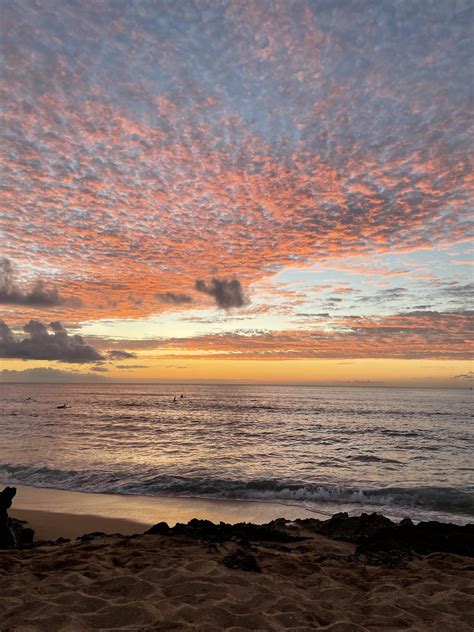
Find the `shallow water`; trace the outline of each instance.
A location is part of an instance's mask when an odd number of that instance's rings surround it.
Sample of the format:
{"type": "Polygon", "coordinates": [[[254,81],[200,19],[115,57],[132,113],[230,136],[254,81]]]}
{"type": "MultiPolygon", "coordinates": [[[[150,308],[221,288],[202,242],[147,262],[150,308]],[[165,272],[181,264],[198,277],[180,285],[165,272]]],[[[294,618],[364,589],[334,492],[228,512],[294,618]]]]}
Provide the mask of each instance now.
{"type": "Polygon", "coordinates": [[[410,515],[418,519],[437,518],[465,523],[474,517],[472,393],[462,390],[336,388],[224,385],[71,385],[1,384],[0,389],[1,420],[0,481],[75,490],[129,494],[187,496],[268,500],[300,505],[328,515],[343,509],[355,513],[378,510],[393,516],[410,515]],[[71,404],[71,408],[57,409],[63,403],[71,404]]]}

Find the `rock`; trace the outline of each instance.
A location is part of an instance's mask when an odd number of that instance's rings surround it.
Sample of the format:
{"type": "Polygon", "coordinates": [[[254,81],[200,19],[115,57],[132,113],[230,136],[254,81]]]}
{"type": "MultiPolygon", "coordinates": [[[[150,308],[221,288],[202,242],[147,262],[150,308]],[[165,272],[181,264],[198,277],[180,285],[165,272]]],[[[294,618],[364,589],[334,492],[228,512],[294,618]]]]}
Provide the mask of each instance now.
{"type": "Polygon", "coordinates": [[[99,537],[103,537],[107,535],[105,532],[101,532],[98,531],[94,532],[87,533],[77,537],[76,540],[80,540],[82,542],[87,542],[94,539],[99,537]]]}
{"type": "Polygon", "coordinates": [[[24,526],[26,522],[8,517],[8,510],[11,506],[16,493],[16,487],[6,487],[0,494],[0,549],[26,546],[30,546],[33,542],[34,534],[34,530],[24,526]]]}
{"type": "Polygon", "coordinates": [[[169,535],[170,528],[166,522],[159,522],[150,528],[149,530],[145,531],[145,534],[152,535],[169,535]]]}
{"type": "Polygon", "coordinates": [[[366,553],[365,555],[367,564],[374,566],[382,566],[388,568],[398,568],[406,566],[407,561],[411,561],[414,557],[413,553],[405,551],[383,551],[366,553]]]}
{"type": "Polygon", "coordinates": [[[220,560],[220,563],[231,569],[236,569],[251,572],[263,573],[254,555],[246,552],[242,549],[239,548],[234,551],[220,560]]]}
{"type": "Polygon", "coordinates": [[[8,509],[12,506],[12,501],[16,493],[16,488],[12,487],[6,487],[0,494],[0,548],[11,548],[15,546],[15,537],[10,525],[10,520],[8,516],[8,509]]]}
{"type": "MultiPolygon", "coordinates": [[[[304,519],[295,519],[294,524],[298,526],[311,531],[315,531],[319,528],[323,521],[319,519],[313,518],[308,518],[304,519]]],[[[286,528],[292,528],[292,524],[288,524],[286,528]]]]}
{"type": "Polygon", "coordinates": [[[406,523],[381,529],[374,533],[363,542],[359,543],[356,552],[365,554],[379,552],[398,551],[411,552],[421,555],[426,555],[436,552],[441,552],[474,557],[474,523],[462,526],[448,523],[442,523],[435,521],[421,522],[415,525],[406,523]]]}
{"type": "Polygon", "coordinates": [[[222,522],[215,524],[208,520],[203,520],[193,519],[186,524],[178,523],[171,528],[164,522],[160,522],[144,533],[149,535],[184,536],[203,541],[210,542],[219,543],[232,540],[237,541],[243,540],[248,542],[255,541],[295,542],[307,539],[300,536],[295,536],[269,525],[257,525],[250,523],[240,523],[233,525],[222,522]]]}
{"type": "Polygon", "coordinates": [[[364,513],[359,516],[350,516],[345,512],[336,514],[326,521],[322,521],[319,525],[315,525],[312,529],[318,533],[324,535],[333,539],[342,540],[354,543],[361,543],[367,540],[373,534],[384,528],[395,526],[392,521],[380,514],[375,513],[369,514],[364,513]]]}
{"type": "Polygon", "coordinates": [[[9,518],[9,523],[10,529],[13,534],[15,542],[15,546],[19,547],[31,545],[33,543],[34,535],[34,530],[28,527],[23,526],[26,522],[18,520],[13,518],[9,518]]]}

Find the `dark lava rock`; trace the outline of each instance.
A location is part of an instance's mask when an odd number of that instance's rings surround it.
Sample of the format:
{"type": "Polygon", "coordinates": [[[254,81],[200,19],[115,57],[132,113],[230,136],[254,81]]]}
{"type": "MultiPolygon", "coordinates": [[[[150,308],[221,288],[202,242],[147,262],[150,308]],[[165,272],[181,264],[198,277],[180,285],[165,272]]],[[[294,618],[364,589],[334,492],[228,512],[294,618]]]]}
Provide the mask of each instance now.
{"type": "MultiPolygon", "coordinates": [[[[319,519],[313,518],[308,518],[304,519],[295,519],[294,522],[298,526],[308,530],[315,531],[320,527],[323,522],[319,519]]],[[[291,524],[286,526],[291,528],[291,524]]]]}
{"type": "Polygon", "coordinates": [[[350,516],[346,513],[338,513],[328,520],[320,522],[312,520],[306,521],[297,521],[301,526],[332,539],[348,541],[357,544],[356,554],[371,554],[372,563],[379,563],[387,566],[398,564],[409,558],[412,553],[424,555],[436,552],[452,553],[467,556],[474,556],[474,525],[461,526],[447,523],[434,522],[421,522],[415,525],[409,518],[405,518],[398,525],[382,515],[376,513],[357,516],[350,516]],[[397,556],[395,552],[402,554],[397,556]]]}
{"type": "Polygon", "coordinates": [[[174,527],[170,528],[167,523],[161,522],[155,525],[144,534],[155,534],[171,536],[185,536],[203,541],[219,543],[232,540],[239,541],[244,540],[249,542],[254,541],[295,542],[307,539],[300,536],[294,536],[289,534],[284,531],[274,528],[270,525],[257,525],[250,523],[240,523],[233,525],[222,522],[215,524],[207,520],[202,520],[194,519],[185,524],[178,523],[174,527]]]}
{"type": "Polygon", "coordinates": [[[159,522],[146,531],[145,534],[152,535],[170,535],[170,528],[166,522],[159,522]]]}
{"type": "Polygon", "coordinates": [[[231,569],[235,569],[252,572],[263,573],[254,555],[250,553],[246,552],[242,549],[239,548],[234,551],[220,560],[220,563],[231,569]]]}
{"type": "Polygon", "coordinates": [[[28,527],[22,526],[27,523],[25,521],[21,521],[13,518],[9,518],[10,530],[12,531],[14,538],[16,547],[24,546],[28,546],[32,544],[34,539],[34,530],[28,527]]]}
{"type": "Polygon", "coordinates": [[[342,540],[358,544],[366,541],[369,537],[383,528],[391,527],[396,525],[392,521],[380,514],[375,513],[369,514],[364,513],[359,516],[350,516],[345,512],[336,514],[329,519],[321,522],[313,528],[319,534],[324,535],[333,539],[342,540]]]}
{"type": "Polygon", "coordinates": [[[413,552],[420,555],[426,555],[436,552],[441,552],[474,557],[474,523],[462,526],[448,523],[442,523],[435,521],[421,522],[415,525],[406,523],[383,528],[374,533],[363,542],[359,543],[356,552],[365,554],[378,552],[397,551],[413,552]]]}
{"type": "Polygon", "coordinates": [[[382,566],[386,568],[398,568],[406,566],[407,561],[414,559],[413,553],[405,551],[398,551],[392,550],[390,551],[383,551],[366,553],[365,555],[367,564],[374,566],[382,566]]]}
{"type": "Polygon", "coordinates": [[[6,487],[0,494],[0,549],[5,548],[9,548],[29,546],[33,543],[34,531],[30,528],[23,526],[26,522],[8,517],[8,509],[12,506],[13,499],[16,494],[16,487],[6,487]]]}
{"type": "Polygon", "coordinates": [[[15,538],[10,526],[10,520],[8,516],[8,509],[12,506],[12,501],[16,493],[16,488],[12,487],[6,487],[0,494],[0,548],[11,548],[15,546],[15,538]]]}
{"type": "Polygon", "coordinates": [[[99,537],[103,537],[107,535],[105,532],[101,532],[98,531],[94,532],[87,533],[77,537],[76,540],[80,540],[82,542],[87,542],[94,539],[99,537]]]}

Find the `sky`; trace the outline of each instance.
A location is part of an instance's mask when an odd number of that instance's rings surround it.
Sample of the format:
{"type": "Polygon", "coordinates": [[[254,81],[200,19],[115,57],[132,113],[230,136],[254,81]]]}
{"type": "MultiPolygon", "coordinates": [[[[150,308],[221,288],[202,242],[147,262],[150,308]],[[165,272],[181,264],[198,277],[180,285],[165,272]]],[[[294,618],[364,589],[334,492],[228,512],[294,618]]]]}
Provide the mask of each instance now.
{"type": "Polygon", "coordinates": [[[473,379],[472,312],[472,136],[474,2],[470,0],[136,0],[20,0],[3,4],[0,44],[2,117],[0,151],[0,381],[224,381],[442,387],[469,387],[473,379]]]}

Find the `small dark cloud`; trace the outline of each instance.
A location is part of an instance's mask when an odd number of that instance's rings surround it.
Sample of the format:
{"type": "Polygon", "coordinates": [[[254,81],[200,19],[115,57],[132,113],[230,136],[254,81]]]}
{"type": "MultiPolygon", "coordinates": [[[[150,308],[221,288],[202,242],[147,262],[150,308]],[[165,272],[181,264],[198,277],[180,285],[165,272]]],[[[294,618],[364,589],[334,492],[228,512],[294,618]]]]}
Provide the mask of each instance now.
{"type": "Polygon", "coordinates": [[[452,281],[448,282],[443,282],[439,284],[439,296],[444,299],[448,299],[450,304],[457,305],[468,306],[472,304],[474,295],[474,283],[470,282],[471,283],[462,284],[456,281],[452,281]]]}
{"type": "Polygon", "coordinates": [[[454,379],[474,379],[474,371],[470,371],[464,374],[461,374],[454,376],[454,379]]]}
{"type": "Polygon", "coordinates": [[[92,371],[100,373],[104,373],[109,371],[110,370],[106,367],[99,364],[92,367],[91,370],[92,371]]]}
{"type": "Polygon", "coordinates": [[[45,360],[54,360],[71,363],[86,363],[99,361],[104,359],[99,352],[85,342],[81,336],[77,335],[69,336],[65,328],[57,320],[49,325],[53,333],[48,333],[48,327],[36,320],[30,320],[22,329],[28,336],[16,339],[11,330],[5,322],[0,321],[0,357],[11,358],[45,360]]]}
{"type": "Polygon", "coordinates": [[[65,371],[56,369],[49,367],[37,367],[24,370],[4,370],[0,371],[0,382],[90,382],[101,382],[106,381],[104,377],[90,373],[83,373],[71,371],[65,371]]]}
{"type": "Polygon", "coordinates": [[[66,298],[62,297],[56,288],[46,288],[42,280],[37,280],[30,291],[24,291],[17,287],[14,276],[14,270],[10,260],[4,257],[0,259],[0,304],[22,305],[30,307],[52,307],[67,304],[73,306],[78,306],[82,303],[78,299],[66,298]]]}
{"type": "Polygon", "coordinates": [[[188,304],[193,301],[192,297],[186,294],[182,293],[177,293],[168,291],[166,292],[157,294],[156,297],[160,302],[168,304],[188,304]]]}
{"type": "Polygon", "coordinates": [[[108,352],[108,356],[113,360],[122,360],[135,358],[138,357],[134,353],[126,351],[120,350],[112,350],[108,352]]]}
{"type": "Polygon", "coordinates": [[[218,307],[222,309],[227,309],[241,307],[248,303],[239,280],[235,278],[231,279],[223,278],[213,278],[209,283],[202,280],[196,280],[195,289],[200,292],[206,293],[214,298],[218,307]]]}
{"type": "Polygon", "coordinates": [[[381,304],[389,302],[406,298],[408,292],[406,288],[400,287],[393,288],[389,288],[382,290],[378,291],[375,295],[371,296],[366,296],[361,298],[356,302],[360,303],[381,304]]]}
{"type": "Polygon", "coordinates": [[[135,369],[148,368],[148,365],[117,365],[117,368],[120,369],[126,370],[135,369]]]}

